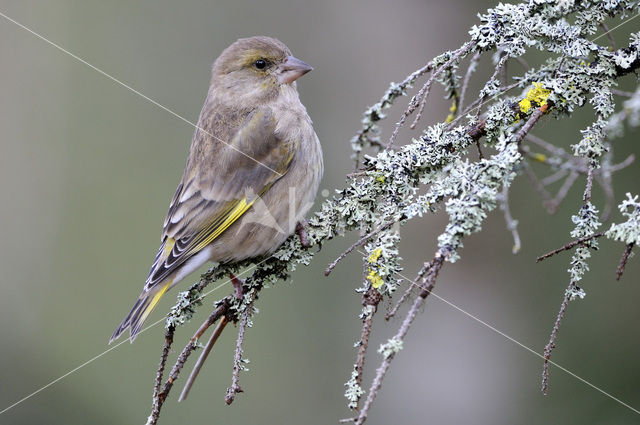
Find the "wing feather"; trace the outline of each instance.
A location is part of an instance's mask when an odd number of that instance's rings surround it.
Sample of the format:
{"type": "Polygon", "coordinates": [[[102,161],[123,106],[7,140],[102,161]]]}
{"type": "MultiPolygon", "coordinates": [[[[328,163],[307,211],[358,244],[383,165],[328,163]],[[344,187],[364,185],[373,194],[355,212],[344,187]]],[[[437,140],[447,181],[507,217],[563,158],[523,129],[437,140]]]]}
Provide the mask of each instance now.
{"type": "Polygon", "coordinates": [[[276,134],[276,122],[270,109],[260,109],[253,112],[236,128],[221,121],[222,117],[214,114],[207,132],[212,133],[224,141],[226,135],[231,146],[214,139],[202,131],[196,131],[183,177],[173,197],[164,224],[162,242],[148,276],[145,287],[146,291],[164,281],[191,257],[195,255],[212,242],[249,210],[255,201],[267,191],[281,177],[286,173],[297,148],[297,142],[279,139],[276,134]]]}

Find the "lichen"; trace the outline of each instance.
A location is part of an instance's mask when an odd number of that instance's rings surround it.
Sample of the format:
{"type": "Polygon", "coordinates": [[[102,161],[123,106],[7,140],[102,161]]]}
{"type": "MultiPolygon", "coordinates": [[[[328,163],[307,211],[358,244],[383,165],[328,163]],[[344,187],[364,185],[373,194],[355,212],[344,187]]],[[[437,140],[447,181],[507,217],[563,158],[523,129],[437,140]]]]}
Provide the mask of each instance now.
{"type": "Polygon", "coordinates": [[[524,99],[519,102],[520,111],[527,114],[534,105],[539,107],[547,105],[547,101],[551,93],[551,91],[543,87],[542,83],[534,82],[533,85],[534,87],[528,91],[524,99]]]}
{"type": "Polygon", "coordinates": [[[390,338],[387,342],[383,344],[379,347],[378,352],[382,354],[384,358],[388,358],[395,355],[403,349],[403,341],[395,338],[390,338]]]}
{"type": "Polygon", "coordinates": [[[349,380],[344,384],[346,388],[344,395],[348,402],[348,407],[351,409],[356,409],[358,405],[358,402],[362,396],[365,392],[357,382],[358,376],[357,370],[354,364],[354,369],[349,380]]]}
{"type": "Polygon", "coordinates": [[[626,193],[627,198],[620,203],[618,207],[621,214],[627,218],[627,220],[621,223],[613,223],[610,228],[606,233],[607,237],[613,240],[621,242],[625,244],[632,244],[636,245],[640,244],[640,201],[638,201],[639,195],[632,196],[630,193],[626,193]]]}

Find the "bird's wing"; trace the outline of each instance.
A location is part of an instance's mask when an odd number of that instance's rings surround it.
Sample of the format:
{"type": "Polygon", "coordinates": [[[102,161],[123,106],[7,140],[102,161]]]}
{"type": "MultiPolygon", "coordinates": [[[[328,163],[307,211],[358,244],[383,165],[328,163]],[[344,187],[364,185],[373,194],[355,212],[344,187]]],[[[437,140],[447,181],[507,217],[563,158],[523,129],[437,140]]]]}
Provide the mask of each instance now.
{"type": "Polygon", "coordinates": [[[207,131],[217,138],[197,129],[190,151],[190,155],[182,180],[177,189],[165,220],[161,245],[146,282],[145,292],[162,282],[188,260],[217,238],[249,209],[258,198],[262,195],[281,177],[286,173],[297,149],[297,142],[279,139],[276,134],[276,122],[270,109],[259,109],[249,114],[234,130],[229,122],[224,122],[222,116],[213,115],[207,127],[211,129],[222,128],[228,131],[207,131]],[[215,135],[228,135],[229,141],[215,135]]]}

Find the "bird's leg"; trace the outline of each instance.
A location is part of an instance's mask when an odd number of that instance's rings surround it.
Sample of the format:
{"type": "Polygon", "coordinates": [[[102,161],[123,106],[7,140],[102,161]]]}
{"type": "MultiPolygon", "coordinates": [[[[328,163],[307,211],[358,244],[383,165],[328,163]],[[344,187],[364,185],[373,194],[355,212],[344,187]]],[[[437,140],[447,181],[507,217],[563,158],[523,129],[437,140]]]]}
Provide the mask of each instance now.
{"type": "Polygon", "coordinates": [[[299,221],[296,226],[296,231],[299,237],[301,245],[305,248],[307,248],[311,247],[311,244],[308,239],[306,231],[306,226],[307,228],[308,224],[305,220],[299,221]]]}
{"type": "Polygon", "coordinates": [[[244,280],[240,279],[237,277],[232,273],[230,273],[230,277],[231,281],[232,284],[235,289],[235,295],[236,299],[241,300],[242,300],[244,295],[243,290],[243,288],[244,280]]]}

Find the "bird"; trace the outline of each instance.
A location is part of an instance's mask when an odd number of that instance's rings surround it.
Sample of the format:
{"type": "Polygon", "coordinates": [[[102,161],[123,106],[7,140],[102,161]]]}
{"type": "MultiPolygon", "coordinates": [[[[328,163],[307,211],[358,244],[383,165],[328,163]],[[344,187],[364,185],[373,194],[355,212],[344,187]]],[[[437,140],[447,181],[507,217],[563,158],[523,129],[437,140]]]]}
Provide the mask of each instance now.
{"type": "Polygon", "coordinates": [[[109,342],[116,341],[128,328],[130,342],[134,341],[152,311],[166,292],[206,262],[227,264],[270,255],[294,232],[313,204],[323,172],[322,148],[306,109],[300,100],[296,85],[297,79],[313,68],[293,55],[285,44],[274,38],[261,36],[239,39],[226,48],[213,63],[209,89],[193,135],[185,168],[169,207],[163,226],[160,245],[140,295],[131,310],[114,332],[109,342]]]}

